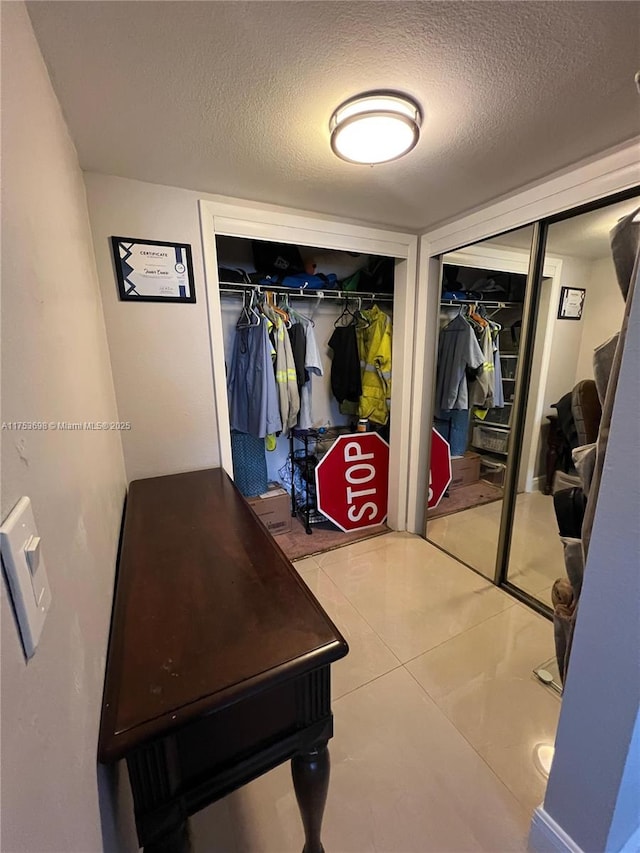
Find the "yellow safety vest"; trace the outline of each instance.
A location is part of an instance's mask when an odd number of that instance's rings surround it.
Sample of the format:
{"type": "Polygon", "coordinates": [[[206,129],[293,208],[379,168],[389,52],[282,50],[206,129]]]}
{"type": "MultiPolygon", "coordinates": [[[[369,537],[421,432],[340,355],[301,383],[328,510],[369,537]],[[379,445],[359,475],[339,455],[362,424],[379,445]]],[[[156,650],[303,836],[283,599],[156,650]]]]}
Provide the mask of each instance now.
{"type": "Polygon", "coordinates": [[[388,422],[391,392],[392,324],[390,318],[375,305],[370,309],[359,312],[369,324],[358,325],[357,333],[362,375],[362,394],[358,408],[358,417],[367,418],[376,423],[384,425],[388,422]]]}

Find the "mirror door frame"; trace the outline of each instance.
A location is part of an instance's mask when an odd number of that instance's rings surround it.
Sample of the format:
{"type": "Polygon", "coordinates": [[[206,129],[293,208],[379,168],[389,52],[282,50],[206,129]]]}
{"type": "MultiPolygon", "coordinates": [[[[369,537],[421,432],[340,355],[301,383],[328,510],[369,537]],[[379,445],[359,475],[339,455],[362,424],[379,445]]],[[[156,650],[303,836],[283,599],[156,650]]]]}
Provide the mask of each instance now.
{"type": "MultiPolygon", "coordinates": [[[[611,197],[629,192],[638,188],[637,146],[628,144],[563,174],[423,235],[420,240],[417,296],[415,318],[415,362],[410,447],[413,464],[409,472],[407,516],[409,531],[424,535],[431,431],[424,426],[433,422],[433,388],[436,362],[442,255],[524,226],[535,224],[535,238],[531,254],[530,279],[534,286],[526,287],[529,298],[525,305],[525,325],[534,331],[544,257],[544,234],[548,222],[578,213],[587,206],[599,206],[611,197]]],[[[547,610],[527,594],[505,582],[506,562],[502,559],[494,580],[537,609],[547,610]]],[[[503,513],[499,552],[507,551],[509,533],[502,528],[510,523],[510,514],[503,513]]],[[[529,389],[520,396],[520,433],[522,433],[529,389]]],[[[512,505],[516,488],[518,472],[514,469],[508,479],[512,505]]],[[[522,359],[521,371],[531,362],[533,344],[531,340],[529,359],[522,359]]],[[[514,432],[514,447],[521,438],[514,432]]]]}

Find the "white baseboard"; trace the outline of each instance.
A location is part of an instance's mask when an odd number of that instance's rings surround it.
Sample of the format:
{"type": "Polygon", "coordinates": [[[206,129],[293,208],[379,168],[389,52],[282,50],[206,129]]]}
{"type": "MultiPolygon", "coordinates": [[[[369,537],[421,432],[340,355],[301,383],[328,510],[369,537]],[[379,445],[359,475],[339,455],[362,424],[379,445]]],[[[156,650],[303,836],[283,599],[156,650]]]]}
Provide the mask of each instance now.
{"type": "Polygon", "coordinates": [[[546,480],[546,475],[540,475],[535,477],[527,476],[524,487],[524,491],[527,493],[542,491],[544,485],[546,480]]]}
{"type": "Polygon", "coordinates": [[[546,479],[546,475],[539,475],[541,476],[534,477],[532,483],[534,491],[542,491],[542,487],[545,483],[546,479]]]}
{"type": "Polygon", "coordinates": [[[535,809],[531,825],[528,843],[529,853],[583,853],[582,849],[572,839],[546,812],[543,807],[539,806],[535,809]]]}

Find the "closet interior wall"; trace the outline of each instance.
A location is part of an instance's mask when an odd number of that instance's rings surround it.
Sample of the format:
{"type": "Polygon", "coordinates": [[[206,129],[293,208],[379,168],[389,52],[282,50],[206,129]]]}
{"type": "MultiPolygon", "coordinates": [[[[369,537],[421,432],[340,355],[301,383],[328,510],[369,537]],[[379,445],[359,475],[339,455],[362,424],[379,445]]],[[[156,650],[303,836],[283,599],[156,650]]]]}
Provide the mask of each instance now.
{"type": "MultiPolygon", "coordinates": [[[[299,313],[313,320],[315,336],[322,359],[323,375],[312,377],[312,423],[314,428],[334,426],[348,426],[352,419],[340,412],[340,407],[331,390],[331,353],[328,342],[334,330],[334,325],[345,307],[345,299],[319,296],[313,290],[304,295],[292,288],[289,297],[291,306],[299,313]]],[[[304,262],[313,261],[316,265],[316,272],[325,274],[336,273],[339,282],[363,267],[370,258],[365,254],[298,246],[304,262]]],[[[249,274],[256,272],[250,239],[216,235],[216,246],[219,268],[240,269],[249,274]]],[[[228,371],[231,364],[236,325],[243,305],[243,292],[231,292],[220,278],[220,301],[224,343],[225,362],[228,371]]],[[[289,439],[283,433],[278,437],[275,450],[266,451],[268,480],[289,487],[288,475],[289,439]]],[[[380,298],[373,301],[393,320],[393,295],[382,293],[380,298]]],[[[363,295],[354,292],[349,294],[349,308],[356,310],[359,299],[364,307],[372,303],[367,294],[363,295]]],[[[261,291],[269,291],[269,285],[263,285],[261,291]]],[[[254,289],[248,284],[247,291],[254,289]]]]}

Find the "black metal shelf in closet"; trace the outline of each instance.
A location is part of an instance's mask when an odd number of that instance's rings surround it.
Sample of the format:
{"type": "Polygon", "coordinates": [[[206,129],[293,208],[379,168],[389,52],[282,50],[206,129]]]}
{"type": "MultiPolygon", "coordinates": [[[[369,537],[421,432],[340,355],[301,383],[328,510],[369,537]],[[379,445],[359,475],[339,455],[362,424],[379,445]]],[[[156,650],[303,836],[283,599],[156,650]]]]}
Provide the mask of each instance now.
{"type": "Polygon", "coordinates": [[[349,434],[352,429],[347,426],[341,427],[337,426],[324,429],[312,429],[306,430],[294,428],[289,433],[291,473],[291,517],[298,517],[303,524],[307,534],[312,535],[312,525],[329,521],[318,512],[315,482],[315,469],[321,458],[340,435],[349,434]],[[300,471],[302,489],[297,489],[295,471],[300,471]],[[326,447],[319,447],[326,443],[326,447]]]}

